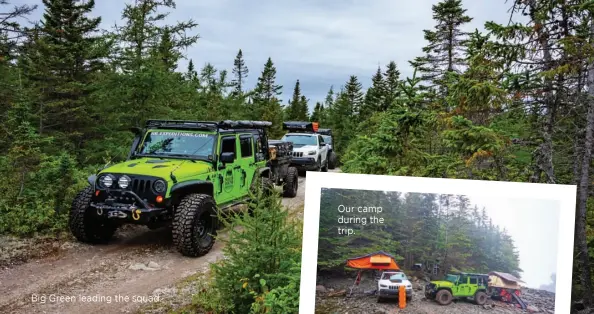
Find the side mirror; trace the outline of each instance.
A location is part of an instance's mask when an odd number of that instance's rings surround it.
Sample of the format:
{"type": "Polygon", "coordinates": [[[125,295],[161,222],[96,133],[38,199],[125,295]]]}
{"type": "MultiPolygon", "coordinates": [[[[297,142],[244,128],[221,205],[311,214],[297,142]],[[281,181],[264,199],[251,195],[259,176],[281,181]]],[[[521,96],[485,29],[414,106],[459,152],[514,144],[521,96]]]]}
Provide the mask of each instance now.
{"type": "Polygon", "coordinates": [[[222,153],[220,157],[220,161],[225,164],[234,162],[235,158],[235,153],[231,152],[224,152],[226,153],[222,153]]]}
{"type": "Polygon", "coordinates": [[[320,147],[322,147],[326,146],[326,143],[320,143],[320,147]]]}

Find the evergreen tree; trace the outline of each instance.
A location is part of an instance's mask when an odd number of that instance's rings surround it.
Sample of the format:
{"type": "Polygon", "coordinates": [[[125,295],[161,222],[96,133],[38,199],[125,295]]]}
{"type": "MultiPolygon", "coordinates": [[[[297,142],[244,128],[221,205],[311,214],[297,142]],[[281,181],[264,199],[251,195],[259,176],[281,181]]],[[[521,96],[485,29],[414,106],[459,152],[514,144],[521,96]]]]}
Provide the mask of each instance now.
{"type": "Polygon", "coordinates": [[[237,96],[243,94],[243,90],[245,81],[248,75],[249,71],[247,67],[243,58],[243,54],[241,48],[238,52],[234,61],[234,66],[232,71],[234,78],[232,81],[233,95],[237,96]]]}
{"type": "Polygon", "coordinates": [[[384,84],[384,88],[383,103],[380,111],[384,111],[394,105],[397,100],[400,96],[400,72],[397,67],[396,63],[394,61],[390,61],[387,66],[385,71],[383,75],[384,84]]]}
{"type": "Polygon", "coordinates": [[[289,104],[286,109],[286,120],[291,121],[299,121],[299,120],[298,116],[301,109],[301,94],[300,83],[298,79],[295,84],[293,94],[291,100],[289,100],[289,104]]]}
{"type": "Polygon", "coordinates": [[[271,58],[268,58],[260,77],[259,76],[257,84],[253,92],[253,103],[250,107],[251,111],[251,119],[259,120],[262,119],[272,122],[273,125],[270,132],[272,137],[279,137],[282,133],[282,127],[283,113],[280,101],[277,97],[281,94],[282,86],[276,84],[276,68],[271,58]]]}
{"type": "Polygon", "coordinates": [[[299,105],[297,108],[298,110],[295,116],[299,121],[308,121],[309,119],[309,110],[308,99],[303,95],[301,95],[298,105],[299,105]]]}
{"type": "Polygon", "coordinates": [[[443,0],[432,7],[433,15],[436,24],[433,30],[424,30],[424,38],[429,44],[422,49],[426,56],[418,58],[413,62],[413,66],[418,68],[423,80],[429,81],[436,90],[437,95],[441,97],[445,96],[448,76],[448,73],[456,73],[460,72],[465,64],[463,55],[464,51],[464,44],[468,34],[461,30],[462,26],[472,21],[472,18],[466,15],[467,10],[462,8],[462,4],[461,0],[443,0]]]}
{"type": "Polygon", "coordinates": [[[359,118],[362,121],[366,120],[374,114],[374,113],[382,111],[384,106],[384,98],[386,94],[385,89],[385,85],[380,67],[378,67],[377,71],[372,77],[372,85],[365,94],[365,97],[360,109],[359,118]]]}
{"type": "Polygon", "coordinates": [[[364,93],[363,93],[361,84],[356,76],[352,75],[349,79],[345,86],[344,91],[344,98],[347,103],[345,114],[349,116],[359,114],[364,97],[364,93]]]}
{"type": "Polygon", "coordinates": [[[316,104],[310,118],[310,121],[314,122],[318,122],[321,124],[319,125],[324,125],[325,119],[325,113],[323,104],[319,102],[316,102],[316,104]]]}
{"type": "Polygon", "coordinates": [[[107,55],[102,37],[96,35],[101,18],[92,18],[88,16],[94,7],[94,1],[81,2],[74,0],[44,0],[45,9],[40,27],[33,31],[28,43],[30,55],[22,59],[26,77],[34,87],[36,98],[36,108],[32,111],[36,112],[39,133],[49,133],[57,135],[63,144],[72,143],[79,149],[93,132],[88,128],[93,124],[95,116],[94,107],[90,100],[90,95],[94,90],[94,80],[99,72],[104,69],[104,59],[107,55]]]}

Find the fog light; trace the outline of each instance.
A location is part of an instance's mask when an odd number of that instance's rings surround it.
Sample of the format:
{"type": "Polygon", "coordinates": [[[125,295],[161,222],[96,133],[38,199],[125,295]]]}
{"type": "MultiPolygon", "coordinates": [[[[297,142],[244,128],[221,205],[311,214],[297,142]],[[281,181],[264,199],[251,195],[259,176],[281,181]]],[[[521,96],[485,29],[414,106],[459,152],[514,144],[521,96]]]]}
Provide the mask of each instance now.
{"type": "Polygon", "coordinates": [[[156,197],[156,201],[157,203],[161,203],[163,201],[163,197],[159,195],[159,196],[156,197]]]}

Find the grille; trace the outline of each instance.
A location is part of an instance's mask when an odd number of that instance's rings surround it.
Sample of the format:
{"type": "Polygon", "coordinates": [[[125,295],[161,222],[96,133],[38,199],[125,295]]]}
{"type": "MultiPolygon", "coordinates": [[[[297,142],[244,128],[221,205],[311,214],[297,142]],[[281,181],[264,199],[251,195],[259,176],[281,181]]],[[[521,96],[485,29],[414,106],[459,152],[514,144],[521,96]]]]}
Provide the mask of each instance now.
{"type": "Polygon", "coordinates": [[[293,152],[293,157],[303,157],[303,152],[293,152]]]}
{"type": "Polygon", "coordinates": [[[391,290],[398,290],[398,286],[396,285],[390,285],[389,288],[391,290]]]}
{"type": "Polygon", "coordinates": [[[151,188],[152,180],[133,179],[132,184],[132,188],[131,186],[132,191],[139,195],[143,195],[148,192],[149,192],[151,188]]]}

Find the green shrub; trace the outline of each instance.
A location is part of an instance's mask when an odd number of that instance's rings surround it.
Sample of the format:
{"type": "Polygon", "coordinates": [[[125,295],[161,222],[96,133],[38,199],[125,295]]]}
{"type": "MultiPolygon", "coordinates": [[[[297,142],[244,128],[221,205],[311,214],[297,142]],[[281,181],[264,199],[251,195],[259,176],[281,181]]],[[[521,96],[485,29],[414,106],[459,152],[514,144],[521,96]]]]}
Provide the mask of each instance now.
{"type": "Polygon", "coordinates": [[[226,245],[223,251],[225,259],[218,263],[211,265],[212,282],[197,295],[195,300],[202,309],[219,313],[298,313],[301,248],[301,227],[298,223],[290,219],[281,202],[281,197],[275,193],[266,197],[259,190],[253,201],[248,204],[251,214],[233,214],[223,220],[229,231],[228,239],[222,240],[226,245]]]}

